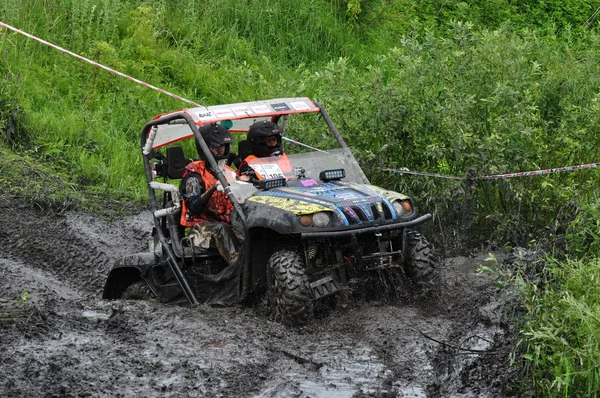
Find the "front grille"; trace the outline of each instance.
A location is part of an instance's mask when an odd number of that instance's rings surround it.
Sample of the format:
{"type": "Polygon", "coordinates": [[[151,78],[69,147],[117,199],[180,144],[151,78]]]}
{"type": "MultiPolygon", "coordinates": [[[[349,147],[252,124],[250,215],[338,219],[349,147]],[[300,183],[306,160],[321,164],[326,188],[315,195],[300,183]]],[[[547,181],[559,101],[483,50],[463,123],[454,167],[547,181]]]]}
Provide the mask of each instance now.
{"type": "Polygon", "coordinates": [[[376,203],[371,205],[371,210],[373,214],[375,220],[378,220],[382,218],[382,215],[377,207],[376,203]]]}
{"type": "Polygon", "coordinates": [[[388,203],[382,203],[383,213],[384,211],[384,217],[386,220],[390,220],[393,219],[393,209],[390,208],[387,204],[388,203]]]}
{"type": "Polygon", "coordinates": [[[357,206],[353,205],[345,206],[340,208],[350,225],[354,225],[383,220],[393,220],[393,210],[384,202],[380,202],[378,203],[365,204],[364,206],[357,206]]]}

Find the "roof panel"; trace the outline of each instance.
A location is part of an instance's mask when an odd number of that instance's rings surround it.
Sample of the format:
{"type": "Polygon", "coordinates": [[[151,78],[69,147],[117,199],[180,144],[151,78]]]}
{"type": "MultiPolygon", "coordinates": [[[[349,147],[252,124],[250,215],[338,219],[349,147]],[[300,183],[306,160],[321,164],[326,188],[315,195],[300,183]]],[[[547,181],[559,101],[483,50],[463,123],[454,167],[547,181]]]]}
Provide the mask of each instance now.
{"type": "MultiPolygon", "coordinates": [[[[281,98],[257,101],[202,107],[190,108],[158,116],[155,119],[177,113],[184,112],[191,116],[197,126],[204,124],[229,120],[233,122],[232,132],[247,132],[250,125],[257,121],[274,116],[287,114],[319,112],[319,108],[308,97],[298,97],[296,98],[281,98]]],[[[193,136],[193,132],[187,124],[158,125],[158,130],[152,146],[155,149],[193,136]]]]}

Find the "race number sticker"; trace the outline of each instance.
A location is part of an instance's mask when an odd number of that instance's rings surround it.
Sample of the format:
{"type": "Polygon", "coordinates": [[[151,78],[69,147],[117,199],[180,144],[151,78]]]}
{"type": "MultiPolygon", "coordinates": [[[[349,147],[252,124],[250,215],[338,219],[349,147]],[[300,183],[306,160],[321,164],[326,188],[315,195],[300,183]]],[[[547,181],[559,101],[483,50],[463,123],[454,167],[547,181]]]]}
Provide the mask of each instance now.
{"type": "Polygon", "coordinates": [[[265,164],[261,165],[252,165],[252,168],[265,179],[281,178],[285,176],[284,175],[280,168],[277,164],[265,164]]]}
{"type": "Polygon", "coordinates": [[[280,178],[284,177],[284,175],[280,168],[278,164],[265,164],[264,163],[263,168],[265,172],[265,177],[268,179],[276,178],[280,178]]]}

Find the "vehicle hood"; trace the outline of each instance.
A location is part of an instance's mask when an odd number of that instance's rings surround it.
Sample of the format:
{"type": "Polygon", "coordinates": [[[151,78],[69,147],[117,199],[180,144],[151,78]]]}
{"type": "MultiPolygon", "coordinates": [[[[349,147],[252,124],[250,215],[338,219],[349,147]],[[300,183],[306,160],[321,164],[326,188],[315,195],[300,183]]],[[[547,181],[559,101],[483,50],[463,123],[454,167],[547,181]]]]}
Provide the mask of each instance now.
{"type": "Polygon", "coordinates": [[[395,220],[397,216],[393,209],[391,202],[398,199],[406,199],[407,197],[396,192],[386,190],[375,186],[338,181],[334,182],[321,183],[314,181],[314,185],[305,186],[301,184],[264,191],[258,192],[246,200],[252,203],[261,203],[270,207],[287,211],[297,215],[311,214],[321,211],[332,211],[343,225],[356,224],[375,221],[379,215],[388,214],[391,219],[395,220]]]}

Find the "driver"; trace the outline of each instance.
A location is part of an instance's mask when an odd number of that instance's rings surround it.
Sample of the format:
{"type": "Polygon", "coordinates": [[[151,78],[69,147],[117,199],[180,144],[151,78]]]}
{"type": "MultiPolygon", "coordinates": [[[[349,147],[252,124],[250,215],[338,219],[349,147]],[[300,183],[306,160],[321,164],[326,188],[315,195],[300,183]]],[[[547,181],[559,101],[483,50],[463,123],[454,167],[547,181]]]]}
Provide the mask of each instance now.
{"type": "MultiPolygon", "coordinates": [[[[191,228],[189,238],[193,245],[205,249],[213,248],[218,250],[221,256],[230,264],[236,261],[239,256],[239,241],[230,224],[233,206],[226,193],[218,189],[221,185],[217,179],[214,171],[206,160],[199,142],[196,139],[196,147],[200,158],[188,164],[180,184],[179,190],[182,198],[182,207],[180,225],[191,228]]],[[[208,146],[213,157],[219,163],[229,157],[230,144],[233,140],[231,133],[220,124],[212,123],[200,127],[199,131],[208,146]]]]}
{"type": "Polygon", "coordinates": [[[250,126],[247,135],[247,140],[250,142],[251,154],[243,159],[238,168],[238,175],[240,180],[245,181],[250,181],[253,179],[261,179],[266,178],[253,170],[249,163],[258,158],[262,158],[273,157],[273,163],[277,163],[283,173],[291,171],[291,166],[282,146],[282,130],[280,126],[273,122],[265,120],[254,123],[250,126]]]}

